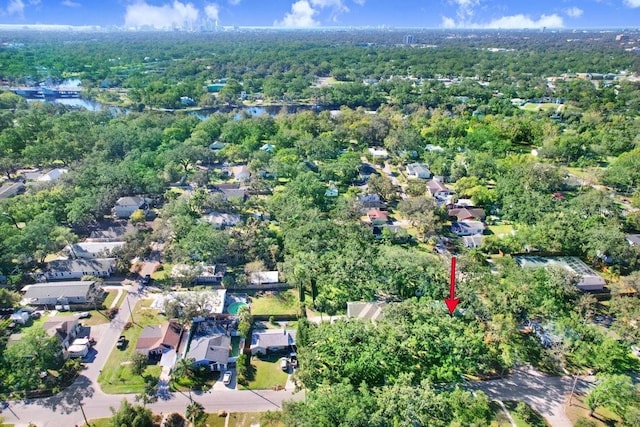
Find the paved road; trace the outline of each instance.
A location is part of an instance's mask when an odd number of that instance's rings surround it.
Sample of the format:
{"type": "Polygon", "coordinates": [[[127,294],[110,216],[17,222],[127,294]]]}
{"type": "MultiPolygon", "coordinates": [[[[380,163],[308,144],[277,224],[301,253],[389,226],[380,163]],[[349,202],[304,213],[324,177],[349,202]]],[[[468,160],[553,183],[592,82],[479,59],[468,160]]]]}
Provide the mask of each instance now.
{"type": "MultiPolygon", "coordinates": [[[[564,412],[564,406],[573,387],[573,378],[568,376],[558,377],[553,377],[531,370],[522,369],[515,372],[507,378],[502,379],[470,384],[469,388],[484,391],[491,399],[502,400],[517,400],[524,401],[543,415],[550,425],[556,427],[569,427],[573,425],[564,412]]],[[[576,391],[582,393],[589,389],[593,383],[593,377],[579,378],[576,384],[576,391]]]]}
{"type": "MultiPolygon", "coordinates": [[[[50,398],[34,400],[27,404],[21,403],[15,403],[11,405],[10,410],[5,409],[2,414],[5,418],[5,422],[13,424],[17,427],[26,427],[31,421],[39,427],[53,427],[83,425],[83,418],[80,406],[81,404],[88,419],[108,417],[112,414],[110,408],[117,408],[123,399],[134,402],[134,395],[106,395],[95,389],[89,380],[85,377],[81,377],[74,387],[50,398]]],[[[269,390],[251,391],[221,390],[202,394],[192,394],[193,400],[201,403],[205,408],[206,412],[214,413],[220,410],[232,411],[257,412],[280,409],[284,400],[298,400],[304,398],[304,392],[294,394],[289,391],[275,391],[269,390]]],[[[163,413],[178,412],[183,413],[189,402],[188,394],[174,393],[148,406],[154,413],[163,413]]]]}

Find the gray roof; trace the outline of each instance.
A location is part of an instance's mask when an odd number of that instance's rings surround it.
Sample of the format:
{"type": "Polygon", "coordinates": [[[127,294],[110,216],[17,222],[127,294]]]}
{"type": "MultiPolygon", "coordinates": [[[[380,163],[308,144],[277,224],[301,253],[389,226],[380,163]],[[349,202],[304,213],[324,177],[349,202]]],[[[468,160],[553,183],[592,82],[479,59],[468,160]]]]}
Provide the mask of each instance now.
{"type": "Polygon", "coordinates": [[[640,234],[628,234],[627,233],[626,238],[630,245],[635,246],[636,246],[640,245],[640,234]]]}
{"type": "Polygon", "coordinates": [[[54,260],[48,263],[48,271],[61,272],[65,272],[69,271],[78,272],[105,271],[109,271],[115,264],[115,259],[111,258],[102,258],[100,259],[78,259],[58,260],[54,260]]]}
{"type": "Polygon", "coordinates": [[[67,297],[86,297],[88,294],[91,288],[96,282],[92,281],[69,281],[65,282],[57,282],[36,284],[25,286],[26,292],[24,296],[27,299],[53,297],[67,297]]]}
{"type": "Polygon", "coordinates": [[[368,320],[375,321],[379,319],[383,316],[383,307],[387,304],[382,302],[347,302],[347,316],[349,317],[368,320]]]}
{"type": "Polygon", "coordinates": [[[122,197],[117,200],[116,205],[119,206],[134,206],[138,207],[142,206],[145,202],[144,198],[140,196],[125,196],[127,197],[122,197]]]}
{"type": "Polygon", "coordinates": [[[192,358],[197,362],[205,360],[216,363],[226,364],[228,362],[231,343],[231,337],[224,335],[216,335],[214,336],[206,336],[192,340],[189,351],[186,356],[188,358],[192,358]]]}
{"type": "Polygon", "coordinates": [[[271,330],[257,331],[252,334],[252,340],[251,347],[273,348],[276,347],[284,347],[295,344],[296,330],[275,330],[271,330]]]}

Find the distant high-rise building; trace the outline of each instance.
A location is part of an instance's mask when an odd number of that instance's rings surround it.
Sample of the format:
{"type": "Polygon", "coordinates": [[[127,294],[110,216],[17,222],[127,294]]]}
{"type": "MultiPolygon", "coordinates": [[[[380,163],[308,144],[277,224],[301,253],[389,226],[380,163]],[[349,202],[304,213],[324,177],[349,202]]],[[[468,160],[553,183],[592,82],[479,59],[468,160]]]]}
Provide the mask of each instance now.
{"type": "Polygon", "coordinates": [[[405,35],[403,38],[403,43],[407,45],[410,45],[415,43],[415,37],[412,35],[405,35]]]}

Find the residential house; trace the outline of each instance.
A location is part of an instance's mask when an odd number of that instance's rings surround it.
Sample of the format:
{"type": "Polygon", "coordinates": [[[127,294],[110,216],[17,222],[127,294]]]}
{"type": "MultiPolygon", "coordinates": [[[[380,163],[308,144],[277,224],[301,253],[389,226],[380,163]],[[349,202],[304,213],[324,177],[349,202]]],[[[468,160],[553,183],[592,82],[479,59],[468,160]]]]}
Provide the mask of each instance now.
{"type": "Polygon", "coordinates": [[[212,225],[217,229],[224,229],[228,227],[233,227],[237,225],[241,220],[240,215],[234,214],[215,212],[210,212],[202,217],[202,220],[212,225]]]}
{"type": "Polygon", "coordinates": [[[24,192],[26,189],[25,185],[21,181],[16,183],[11,183],[5,184],[0,187],[0,199],[5,199],[13,197],[24,192]]]}
{"type": "Polygon", "coordinates": [[[371,155],[374,159],[385,159],[389,157],[389,153],[388,152],[385,148],[377,147],[372,147],[368,149],[368,150],[371,155]]]}
{"type": "Polygon", "coordinates": [[[275,284],[279,283],[279,271],[260,271],[258,272],[254,272],[250,274],[249,282],[253,285],[264,285],[275,284]]]}
{"type": "Polygon", "coordinates": [[[383,317],[383,308],[388,304],[384,302],[347,302],[347,317],[365,320],[369,320],[373,322],[377,321],[383,317]]]}
{"type": "Polygon", "coordinates": [[[226,200],[237,199],[246,200],[248,196],[247,189],[242,187],[237,183],[220,183],[222,184],[217,184],[213,187],[213,191],[218,192],[222,194],[225,201],[226,200]]]}
{"type": "Polygon", "coordinates": [[[463,236],[462,241],[463,241],[463,245],[467,248],[478,248],[482,246],[482,243],[484,239],[484,236],[480,234],[475,234],[477,235],[467,236],[463,236]]]}
{"type": "Polygon", "coordinates": [[[369,221],[372,225],[381,225],[387,223],[389,218],[388,217],[388,213],[387,211],[383,211],[379,209],[370,209],[367,213],[367,217],[369,221]]]}
{"type": "Polygon", "coordinates": [[[442,180],[432,179],[427,182],[427,188],[430,194],[435,198],[441,201],[445,201],[451,197],[456,193],[440,181],[442,180]]]}
{"type": "Polygon", "coordinates": [[[193,265],[179,264],[174,266],[171,272],[171,277],[188,277],[193,278],[193,283],[200,284],[221,285],[226,272],[226,264],[206,265],[202,264],[198,265],[193,265]]]}
{"type": "Polygon", "coordinates": [[[180,342],[183,330],[183,326],[173,319],[161,325],[145,327],[141,332],[136,344],[136,352],[144,354],[151,358],[160,356],[164,353],[170,350],[176,350],[180,342]]]}
{"type": "Polygon", "coordinates": [[[81,326],[77,317],[61,316],[48,318],[42,327],[49,337],[56,337],[63,349],[66,351],[79,334],[81,330],[81,326]]]}
{"type": "Polygon", "coordinates": [[[371,176],[372,175],[379,175],[379,173],[371,164],[367,163],[364,163],[360,165],[359,170],[359,177],[360,181],[366,182],[371,176]]]}
{"type": "Polygon", "coordinates": [[[211,336],[205,336],[193,339],[190,344],[189,350],[186,355],[186,358],[193,359],[196,366],[209,366],[212,371],[222,371],[226,369],[229,361],[231,346],[231,338],[223,333],[211,336]]]}
{"type": "Polygon", "coordinates": [[[103,290],[96,281],[79,281],[40,283],[25,286],[22,290],[24,293],[23,300],[30,305],[39,306],[50,306],[76,304],[84,304],[96,301],[100,301],[103,295],[103,290]]]}
{"type": "Polygon", "coordinates": [[[381,209],[386,208],[386,204],[382,201],[379,195],[375,194],[365,194],[359,196],[358,201],[362,204],[362,208],[366,210],[373,209],[381,209]]]}
{"type": "Polygon", "coordinates": [[[132,213],[137,210],[141,209],[147,212],[150,200],[141,196],[128,196],[119,198],[113,208],[113,214],[116,218],[125,219],[130,218],[132,213]]]}
{"type": "Polygon", "coordinates": [[[431,178],[432,175],[426,164],[420,163],[412,163],[408,165],[407,164],[406,169],[407,175],[412,178],[427,179],[431,178]]]}
{"type": "Polygon", "coordinates": [[[44,277],[48,280],[79,279],[85,276],[91,276],[103,278],[109,277],[115,270],[115,258],[105,258],[91,259],[77,258],[79,259],[54,260],[47,263],[47,268],[43,273],[44,277]]]}
{"type": "Polygon", "coordinates": [[[265,355],[267,352],[283,350],[295,345],[296,331],[295,329],[272,329],[268,330],[258,330],[253,332],[252,335],[250,348],[252,356],[259,353],[265,355]]]}
{"type": "Polygon", "coordinates": [[[226,293],[226,289],[221,289],[211,288],[206,290],[181,292],[172,292],[165,294],[160,294],[156,297],[150,307],[164,313],[166,304],[175,301],[185,304],[198,304],[200,307],[199,316],[206,317],[215,317],[219,314],[222,314],[225,306],[226,293]]]}
{"type": "Polygon", "coordinates": [[[62,175],[67,173],[69,169],[56,168],[44,174],[37,178],[38,183],[39,182],[52,182],[58,180],[62,175]]]}
{"type": "Polygon", "coordinates": [[[602,291],[606,285],[606,281],[601,277],[592,269],[579,259],[575,257],[549,257],[549,258],[537,256],[516,256],[514,260],[523,268],[542,268],[557,267],[577,276],[579,280],[576,286],[579,290],[586,291],[602,291]]]}
{"type": "Polygon", "coordinates": [[[458,221],[464,221],[468,220],[483,221],[486,216],[484,209],[480,208],[463,207],[461,208],[453,208],[448,210],[448,216],[454,218],[458,221]]]}
{"type": "Polygon", "coordinates": [[[85,239],[86,242],[119,242],[124,241],[124,237],[127,232],[127,228],[122,226],[118,226],[114,227],[110,227],[104,230],[96,230],[92,231],[89,238],[85,239]]]}
{"type": "Polygon", "coordinates": [[[112,255],[112,252],[124,246],[125,242],[121,241],[119,242],[84,242],[68,245],[64,249],[67,254],[73,258],[95,259],[108,257],[112,255]]]}
{"type": "Polygon", "coordinates": [[[482,234],[486,228],[485,224],[480,221],[467,220],[465,221],[454,222],[451,227],[452,232],[459,236],[470,236],[480,234],[482,234]]]}
{"type": "Polygon", "coordinates": [[[627,233],[626,238],[630,246],[640,246],[640,234],[628,234],[627,233]]]}
{"type": "Polygon", "coordinates": [[[332,197],[330,198],[338,197],[339,193],[338,187],[333,184],[329,186],[325,192],[325,197],[332,197]]]}
{"type": "Polygon", "coordinates": [[[249,180],[251,176],[251,173],[249,169],[246,165],[239,165],[241,166],[236,166],[231,169],[232,171],[233,176],[236,180],[240,182],[244,182],[249,180]]]}
{"type": "Polygon", "coordinates": [[[223,149],[226,145],[225,143],[219,141],[215,141],[209,145],[209,149],[215,152],[217,152],[223,149]]]}

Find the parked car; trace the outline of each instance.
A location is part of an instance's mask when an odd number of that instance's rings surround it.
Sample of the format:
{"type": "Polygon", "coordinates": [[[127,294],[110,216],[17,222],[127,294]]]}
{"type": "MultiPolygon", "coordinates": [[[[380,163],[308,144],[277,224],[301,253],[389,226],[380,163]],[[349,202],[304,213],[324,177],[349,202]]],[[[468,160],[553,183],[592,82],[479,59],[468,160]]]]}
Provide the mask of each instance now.
{"type": "Polygon", "coordinates": [[[95,338],[91,337],[89,339],[89,345],[91,346],[95,346],[96,342],[95,338]]]}
{"type": "Polygon", "coordinates": [[[141,284],[146,285],[148,285],[151,281],[151,275],[147,274],[141,280],[141,284]]]}
{"type": "Polygon", "coordinates": [[[288,371],[289,366],[289,362],[287,358],[286,357],[282,357],[281,359],[280,357],[280,366],[283,371],[288,371]]]}
{"type": "Polygon", "coordinates": [[[226,385],[230,384],[232,377],[232,371],[229,371],[229,370],[225,372],[223,376],[223,383],[226,385]]]}
{"type": "Polygon", "coordinates": [[[89,312],[82,312],[78,314],[78,318],[82,319],[91,317],[91,313],[89,312]]]}
{"type": "Polygon", "coordinates": [[[293,368],[297,368],[298,366],[298,364],[297,353],[293,352],[289,354],[289,361],[291,365],[293,368]]]}
{"type": "Polygon", "coordinates": [[[118,338],[117,343],[117,348],[122,349],[125,347],[126,343],[126,337],[123,335],[122,335],[118,338]]]}

